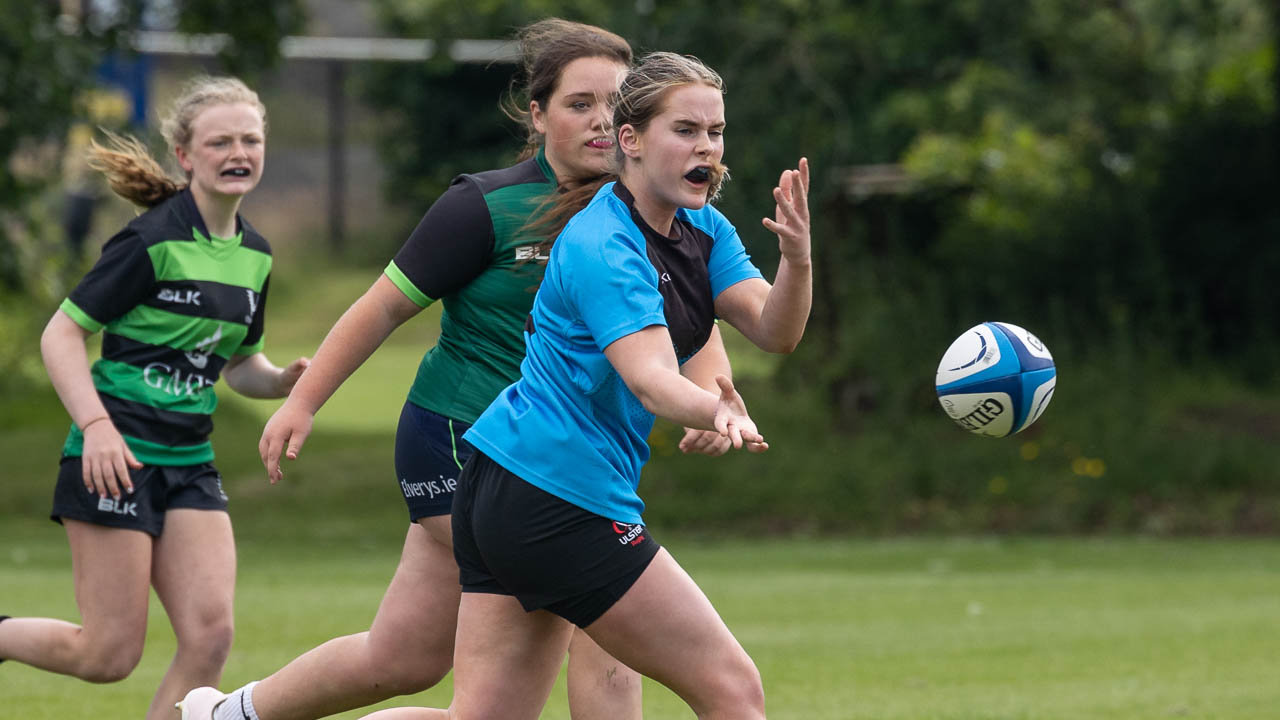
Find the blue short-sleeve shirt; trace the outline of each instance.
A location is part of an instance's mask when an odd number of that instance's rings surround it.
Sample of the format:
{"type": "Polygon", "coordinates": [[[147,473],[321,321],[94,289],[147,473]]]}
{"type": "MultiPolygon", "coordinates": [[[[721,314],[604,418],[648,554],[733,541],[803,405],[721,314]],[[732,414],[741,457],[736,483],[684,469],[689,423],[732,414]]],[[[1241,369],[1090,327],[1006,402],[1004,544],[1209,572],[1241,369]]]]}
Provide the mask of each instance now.
{"type": "Polygon", "coordinates": [[[762,275],[749,258],[732,224],[710,204],[697,211],[678,209],[669,237],[651,229],[635,210],[632,194],[620,183],[609,183],[572,219],[556,241],[526,329],[526,353],[519,380],[505,389],[467,432],[466,439],[505,468],[538,487],[584,509],[616,521],[641,524],[644,505],[636,492],[641,468],[650,455],[647,440],[655,419],[629,390],[602,352],[613,341],[653,325],[667,325],[678,360],[683,363],[704,345],[714,324],[714,298],[733,284],[762,275]]]}

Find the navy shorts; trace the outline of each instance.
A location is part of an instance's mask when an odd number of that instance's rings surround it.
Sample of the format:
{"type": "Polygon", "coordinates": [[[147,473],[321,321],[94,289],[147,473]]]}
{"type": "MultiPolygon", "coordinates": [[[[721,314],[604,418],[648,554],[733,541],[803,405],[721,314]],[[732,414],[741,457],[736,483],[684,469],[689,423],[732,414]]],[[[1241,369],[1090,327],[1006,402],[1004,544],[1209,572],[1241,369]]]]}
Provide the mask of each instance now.
{"type": "Polygon", "coordinates": [[[81,457],[62,457],[50,517],[54,522],[70,519],[109,527],[138,530],[158,538],[163,530],[166,510],[189,509],[227,511],[228,499],[222,488],[221,476],[215,467],[210,463],[182,466],[145,465],[139,469],[129,471],[134,488],[132,493],[122,492],[121,499],[98,495],[84,486],[81,457]]]}
{"type": "Polygon", "coordinates": [[[471,424],[455,420],[423,408],[411,402],[405,402],[397,429],[395,451],[395,468],[401,492],[408,507],[410,522],[425,517],[448,515],[451,511],[454,494],[462,467],[474,452],[474,448],[461,437],[471,424]]]}
{"type": "Polygon", "coordinates": [[[452,521],[454,549],[463,591],[513,595],[527,612],[542,608],[585,628],[611,608],[637,580],[661,548],[645,526],[616,522],[578,507],[519,478],[479,451],[475,453],[460,477],[452,521]]]}

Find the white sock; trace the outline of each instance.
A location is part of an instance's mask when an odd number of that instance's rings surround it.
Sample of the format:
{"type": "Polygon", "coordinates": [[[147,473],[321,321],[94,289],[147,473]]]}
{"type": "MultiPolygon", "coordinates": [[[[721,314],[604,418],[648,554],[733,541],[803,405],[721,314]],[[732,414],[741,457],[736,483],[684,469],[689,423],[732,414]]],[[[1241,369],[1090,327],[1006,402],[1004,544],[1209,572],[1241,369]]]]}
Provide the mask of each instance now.
{"type": "Polygon", "coordinates": [[[260,720],[254,709],[252,701],[252,691],[259,682],[253,681],[233,692],[214,709],[213,720],[260,720]]]}

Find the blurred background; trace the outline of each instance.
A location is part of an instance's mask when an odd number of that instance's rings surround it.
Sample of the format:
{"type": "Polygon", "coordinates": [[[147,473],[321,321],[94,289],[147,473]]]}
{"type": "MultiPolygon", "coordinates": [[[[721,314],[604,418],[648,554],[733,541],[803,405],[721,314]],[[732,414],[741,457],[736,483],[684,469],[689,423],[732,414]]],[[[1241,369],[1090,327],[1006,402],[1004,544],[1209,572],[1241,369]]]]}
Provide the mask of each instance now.
{"type": "MultiPolygon", "coordinates": [[[[266,176],[242,211],[272,242],[277,260],[268,312],[268,353],[278,364],[314,350],[333,321],[373,280],[453,175],[510,164],[522,144],[521,131],[498,108],[515,72],[510,34],[523,23],[550,15],[599,24],[623,35],[638,49],[695,53],[726,80],[726,161],[734,173],[720,203],[767,277],[777,265],[776,239],[760,226],[779,172],[806,155],[813,164],[814,313],[800,350],[786,358],[760,354],[732,334],[728,339],[747,402],[773,447],[765,456],[682,457],[678,428],[659,424],[643,487],[650,524],[684,531],[739,535],[1063,534],[1272,535],[1280,531],[1280,211],[1279,8],[1263,0],[526,0],[149,0],[12,0],[0,15],[0,471],[5,477],[0,522],[43,517],[68,419],[49,386],[39,359],[38,334],[52,312],[133,210],[82,165],[83,148],[99,127],[134,133],[163,154],[157,120],[182,81],[197,72],[238,74],[261,92],[269,112],[266,176]],[[1012,438],[991,441],[960,430],[939,410],[932,383],[939,358],[956,335],[986,319],[1018,323],[1036,333],[1056,356],[1057,395],[1037,425],[1012,438]]],[[[432,310],[402,329],[324,410],[290,488],[271,489],[271,502],[331,502],[356,511],[331,520],[358,538],[376,517],[396,528],[400,512],[391,469],[392,429],[419,358],[435,337],[432,310]]],[[[242,400],[224,391],[214,440],[233,498],[267,498],[255,451],[261,424],[277,404],[242,400]]],[[[270,524],[245,504],[238,527],[270,535],[270,524]]]]}

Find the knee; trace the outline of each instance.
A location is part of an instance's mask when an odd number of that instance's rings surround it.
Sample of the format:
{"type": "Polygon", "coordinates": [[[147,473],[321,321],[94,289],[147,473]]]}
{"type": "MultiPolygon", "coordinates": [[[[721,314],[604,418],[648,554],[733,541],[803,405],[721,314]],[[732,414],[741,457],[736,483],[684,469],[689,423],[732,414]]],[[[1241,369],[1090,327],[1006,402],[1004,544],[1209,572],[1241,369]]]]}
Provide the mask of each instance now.
{"type": "Polygon", "coordinates": [[[118,682],[127,678],[140,662],[142,651],[142,643],[121,642],[120,643],[91,648],[81,655],[81,661],[78,668],[77,677],[88,682],[102,684],[118,682]]]}
{"type": "Polygon", "coordinates": [[[435,686],[448,674],[452,667],[452,659],[449,653],[444,652],[425,657],[413,657],[409,655],[397,655],[393,657],[376,657],[373,663],[374,681],[379,690],[389,697],[394,696],[414,694],[435,686]]]}
{"type": "Polygon", "coordinates": [[[221,668],[229,655],[234,636],[234,626],[231,616],[202,623],[198,628],[184,631],[178,638],[179,652],[196,656],[204,664],[221,668]]]}
{"type": "Polygon", "coordinates": [[[744,654],[728,671],[719,675],[717,690],[723,705],[739,709],[732,715],[736,717],[764,717],[765,700],[763,686],[760,674],[753,662],[744,654]]]}
{"type": "Polygon", "coordinates": [[[220,667],[224,664],[229,655],[234,639],[234,625],[231,619],[227,618],[225,622],[217,624],[213,627],[208,629],[205,639],[206,654],[220,667]]]}
{"type": "Polygon", "coordinates": [[[452,636],[419,637],[420,630],[402,627],[397,631],[389,631],[385,628],[378,628],[363,634],[358,652],[351,652],[352,658],[359,658],[350,666],[362,676],[369,687],[383,698],[419,693],[438,684],[451,670],[453,657],[452,636]]]}

